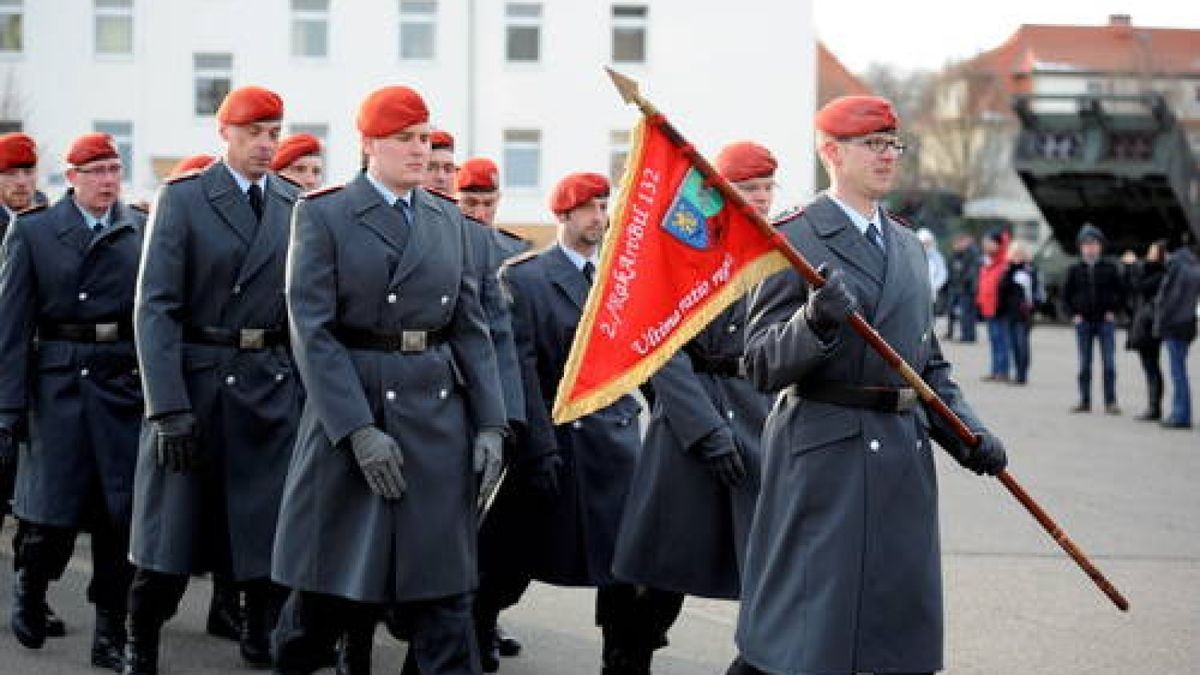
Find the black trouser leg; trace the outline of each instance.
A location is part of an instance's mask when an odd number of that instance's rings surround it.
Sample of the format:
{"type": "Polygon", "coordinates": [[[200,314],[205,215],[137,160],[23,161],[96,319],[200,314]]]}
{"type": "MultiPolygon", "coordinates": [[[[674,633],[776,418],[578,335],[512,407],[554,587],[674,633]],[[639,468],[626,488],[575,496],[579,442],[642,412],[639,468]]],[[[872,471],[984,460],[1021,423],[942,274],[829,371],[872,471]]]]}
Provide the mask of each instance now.
{"type": "Polygon", "coordinates": [[[281,608],[287,596],[287,590],[265,578],[242,582],[241,587],[245,598],[244,617],[240,647],[241,655],[249,666],[262,668],[271,667],[271,632],[277,624],[281,608]]]}
{"type": "Polygon", "coordinates": [[[129,594],[129,620],[128,643],[126,658],[126,675],[156,675],[161,628],[176,612],[187,587],[188,579],[186,575],[166,574],[138,567],[134,573],[129,594]]]}
{"type": "Polygon", "coordinates": [[[616,584],[597,588],[596,623],[601,627],[604,639],[603,656],[604,672],[614,675],[648,675],[653,652],[667,644],[666,633],[679,615],[684,597],[682,594],[625,584],[616,584]]]}
{"type": "Polygon", "coordinates": [[[356,604],[345,620],[346,626],[343,634],[338,656],[339,675],[370,675],[374,636],[380,613],[378,606],[366,604],[356,604]]]}
{"type": "Polygon", "coordinates": [[[241,593],[232,579],[226,574],[214,572],[212,576],[212,592],[206,622],[206,632],[213,636],[238,641],[241,637],[243,618],[243,613],[241,599],[241,593]]]}
{"type": "Polygon", "coordinates": [[[334,596],[293,590],[289,594],[280,612],[278,621],[272,634],[272,651],[277,672],[291,674],[306,674],[331,665],[330,656],[340,635],[349,630],[357,618],[368,612],[373,619],[375,615],[373,606],[365,605],[334,596]]]}
{"type": "Polygon", "coordinates": [[[516,573],[510,570],[499,570],[490,572],[481,571],[479,588],[474,596],[474,612],[477,641],[480,653],[482,670],[486,672],[494,672],[498,669],[500,653],[497,637],[497,622],[499,613],[504,609],[515,605],[528,587],[531,581],[528,575],[516,573]]]}
{"type": "Polygon", "coordinates": [[[1144,372],[1147,386],[1147,410],[1144,416],[1149,419],[1156,419],[1161,416],[1161,403],[1164,387],[1163,375],[1160,364],[1160,357],[1161,345],[1156,341],[1152,347],[1146,347],[1138,350],[1139,359],[1144,372]]]}
{"type": "Polygon", "coordinates": [[[727,670],[725,675],[767,675],[765,672],[749,664],[739,655],[731,664],[727,670]]]}
{"type": "Polygon", "coordinates": [[[411,625],[411,638],[403,675],[479,675],[481,669],[472,616],[472,598],[469,593],[431,600],[401,604],[390,610],[404,617],[403,622],[411,625]]]}
{"type": "Polygon", "coordinates": [[[129,547],[129,529],[126,523],[114,523],[104,514],[93,523],[91,541],[92,546],[93,574],[88,589],[88,599],[96,606],[96,620],[91,657],[93,666],[116,670],[123,666],[123,655],[126,644],[126,620],[130,589],[135,569],[128,561],[127,554],[129,547]]]}
{"type": "Polygon", "coordinates": [[[43,645],[47,635],[46,591],[50,581],[60,578],[68,563],[73,550],[76,533],[74,529],[23,522],[19,528],[20,542],[14,558],[14,566],[17,571],[14,589],[14,603],[11,623],[12,629],[19,642],[26,647],[36,649],[43,645]]]}

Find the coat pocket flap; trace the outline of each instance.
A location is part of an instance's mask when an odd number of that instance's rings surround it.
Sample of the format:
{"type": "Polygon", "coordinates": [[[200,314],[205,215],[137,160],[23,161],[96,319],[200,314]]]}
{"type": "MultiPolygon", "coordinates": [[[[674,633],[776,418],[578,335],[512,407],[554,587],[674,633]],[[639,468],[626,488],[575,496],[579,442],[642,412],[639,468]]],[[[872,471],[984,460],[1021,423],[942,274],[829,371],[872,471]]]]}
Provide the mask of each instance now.
{"type": "Polygon", "coordinates": [[[850,409],[832,405],[807,403],[799,413],[795,430],[793,434],[793,452],[798,455],[841,440],[859,435],[861,431],[861,424],[856,414],[850,409]]]}

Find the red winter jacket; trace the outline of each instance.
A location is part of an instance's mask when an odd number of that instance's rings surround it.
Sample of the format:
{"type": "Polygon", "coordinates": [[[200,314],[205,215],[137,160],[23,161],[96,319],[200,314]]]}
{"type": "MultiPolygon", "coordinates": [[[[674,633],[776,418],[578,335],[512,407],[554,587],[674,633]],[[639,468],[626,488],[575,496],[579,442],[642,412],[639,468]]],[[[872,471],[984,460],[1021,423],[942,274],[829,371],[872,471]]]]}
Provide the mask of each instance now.
{"type": "Polygon", "coordinates": [[[1008,265],[1008,247],[1011,236],[1007,231],[1001,234],[999,248],[980,268],[976,299],[981,314],[984,319],[990,319],[994,317],[997,310],[999,298],[999,287],[1008,265]]]}

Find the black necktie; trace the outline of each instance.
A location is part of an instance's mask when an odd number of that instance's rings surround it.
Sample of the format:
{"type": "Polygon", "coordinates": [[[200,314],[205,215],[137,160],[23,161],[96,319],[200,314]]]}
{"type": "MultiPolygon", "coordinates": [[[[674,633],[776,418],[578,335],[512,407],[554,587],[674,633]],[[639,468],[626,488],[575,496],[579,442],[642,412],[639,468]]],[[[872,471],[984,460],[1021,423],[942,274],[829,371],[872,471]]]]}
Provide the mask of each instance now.
{"type": "Polygon", "coordinates": [[[93,233],[99,234],[105,227],[104,220],[98,220],[93,223],[92,227],[93,233]]]}
{"type": "Polygon", "coordinates": [[[402,198],[398,198],[394,204],[394,207],[400,212],[403,225],[407,228],[411,225],[410,208],[408,203],[402,198]]]}
{"type": "Polygon", "coordinates": [[[261,187],[256,183],[252,183],[247,191],[250,206],[255,214],[256,220],[261,221],[263,210],[263,192],[261,187]]]}
{"type": "Polygon", "coordinates": [[[586,261],[582,268],[582,272],[589,286],[593,285],[595,273],[595,267],[591,261],[586,261]]]}
{"type": "Polygon", "coordinates": [[[874,222],[870,222],[865,234],[869,241],[877,247],[880,251],[884,251],[884,245],[880,231],[874,222]]]}

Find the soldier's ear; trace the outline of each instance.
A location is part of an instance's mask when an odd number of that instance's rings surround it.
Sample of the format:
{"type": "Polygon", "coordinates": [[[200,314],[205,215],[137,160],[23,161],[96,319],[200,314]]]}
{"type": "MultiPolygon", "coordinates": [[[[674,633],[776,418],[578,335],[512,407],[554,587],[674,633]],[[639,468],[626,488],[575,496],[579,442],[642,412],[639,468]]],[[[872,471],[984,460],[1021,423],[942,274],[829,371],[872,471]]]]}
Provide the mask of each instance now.
{"type": "Polygon", "coordinates": [[[229,126],[225,124],[219,124],[218,131],[221,139],[227,143],[230,141],[229,130],[229,126]]]}

